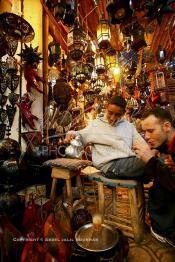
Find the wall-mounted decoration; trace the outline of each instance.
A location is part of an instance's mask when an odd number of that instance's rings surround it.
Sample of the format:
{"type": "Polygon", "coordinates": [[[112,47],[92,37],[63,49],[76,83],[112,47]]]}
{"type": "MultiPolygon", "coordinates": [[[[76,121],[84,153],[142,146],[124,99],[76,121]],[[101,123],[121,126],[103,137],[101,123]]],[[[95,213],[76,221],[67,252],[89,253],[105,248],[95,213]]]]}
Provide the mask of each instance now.
{"type": "Polygon", "coordinates": [[[43,92],[40,87],[39,84],[39,82],[44,82],[44,79],[38,74],[37,69],[39,64],[42,59],[40,56],[42,54],[38,53],[38,47],[34,48],[30,45],[30,47],[28,47],[25,43],[25,47],[20,54],[18,54],[22,59],[24,62],[24,76],[27,82],[26,88],[27,90],[27,92],[31,92],[31,88],[35,88],[38,92],[42,93],[43,92]]]}
{"type": "Polygon", "coordinates": [[[16,111],[16,107],[15,107],[8,105],[6,107],[6,111],[8,119],[9,127],[11,128],[13,123],[16,111]]]}
{"type": "Polygon", "coordinates": [[[15,104],[17,104],[19,98],[19,94],[17,94],[12,92],[10,93],[9,93],[8,97],[9,101],[14,108],[15,104]]]}
{"type": "Polygon", "coordinates": [[[0,123],[0,140],[4,139],[5,135],[6,128],[6,124],[0,123]]]}
{"type": "Polygon", "coordinates": [[[21,100],[22,101],[16,104],[18,105],[21,112],[22,122],[23,127],[26,127],[26,123],[31,129],[36,129],[36,127],[34,121],[34,120],[38,120],[38,116],[37,118],[36,116],[32,114],[31,110],[31,106],[33,102],[33,101],[28,93],[26,93],[22,96],[21,100]]]}
{"type": "Polygon", "coordinates": [[[5,109],[1,108],[0,109],[0,122],[4,123],[5,122],[7,117],[7,113],[5,109]]]}
{"type": "Polygon", "coordinates": [[[0,93],[3,94],[4,94],[7,88],[7,78],[5,77],[0,77],[0,93]]]}
{"type": "Polygon", "coordinates": [[[6,104],[8,96],[7,98],[7,96],[0,93],[0,106],[2,107],[6,104]]]}
{"type": "Polygon", "coordinates": [[[26,42],[24,43],[30,42],[33,40],[35,33],[34,35],[34,31],[30,24],[24,19],[21,17],[13,13],[6,13],[8,12],[0,14],[0,26],[3,31],[8,35],[19,41],[26,42]]]}

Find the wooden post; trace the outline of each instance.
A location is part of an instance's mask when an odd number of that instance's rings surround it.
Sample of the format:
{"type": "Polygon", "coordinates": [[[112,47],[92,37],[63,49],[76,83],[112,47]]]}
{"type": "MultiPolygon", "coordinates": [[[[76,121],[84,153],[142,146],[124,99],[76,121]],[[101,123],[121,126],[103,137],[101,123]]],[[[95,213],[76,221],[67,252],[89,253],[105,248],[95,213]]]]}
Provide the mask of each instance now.
{"type": "Polygon", "coordinates": [[[45,82],[43,85],[43,127],[45,131],[46,141],[47,145],[48,143],[48,122],[48,43],[49,25],[49,20],[48,16],[44,10],[43,11],[43,75],[45,82]]]}

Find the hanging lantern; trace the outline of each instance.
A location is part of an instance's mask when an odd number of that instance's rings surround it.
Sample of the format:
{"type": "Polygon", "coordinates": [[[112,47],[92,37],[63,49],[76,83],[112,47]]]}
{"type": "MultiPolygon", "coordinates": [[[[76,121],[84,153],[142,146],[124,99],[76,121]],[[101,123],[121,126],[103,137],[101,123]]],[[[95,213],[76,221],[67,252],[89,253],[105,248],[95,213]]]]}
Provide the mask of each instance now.
{"type": "Polygon", "coordinates": [[[110,38],[111,36],[110,31],[110,27],[108,21],[104,19],[100,19],[99,23],[97,27],[97,37],[98,45],[100,49],[105,49],[109,48],[110,44],[110,38]]]}
{"type": "Polygon", "coordinates": [[[107,0],[106,9],[108,13],[108,14],[111,24],[119,24],[123,22],[132,16],[133,11],[132,10],[130,7],[130,1],[128,0],[107,0]]]}
{"type": "Polygon", "coordinates": [[[92,45],[90,40],[88,40],[87,44],[87,48],[85,53],[84,56],[85,59],[87,63],[92,64],[94,64],[94,57],[95,53],[92,49],[92,45]]]}
{"type": "Polygon", "coordinates": [[[103,56],[102,53],[101,53],[97,54],[97,55],[95,59],[95,69],[97,74],[99,75],[104,74],[106,70],[105,61],[103,56]]]}
{"type": "Polygon", "coordinates": [[[91,88],[93,91],[97,92],[101,92],[101,91],[105,86],[105,82],[99,79],[96,79],[98,80],[94,83],[92,83],[91,88]]]}
{"type": "Polygon", "coordinates": [[[106,65],[107,69],[113,71],[115,68],[117,64],[118,66],[118,58],[116,50],[112,48],[109,48],[106,53],[106,65]]]}
{"type": "Polygon", "coordinates": [[[165,49],[164,49],[160,46],[159,45],[156,56],[157,57],[157,61],[160,63],[164,63],[164,62],[166,59],[166,54],[165,49]]]}
{"type": "Polygon", "coordinates": [[[95,83],[97,80],[98,76],[95,70],[94,69],[91,75],[91,83],[95,83]]]}
{"type": "Polygon", "coordinates": [[[72,59],[76,61],[80,60],[84,53],[86,49],[87,42],[86,40],[86,36],[82,29],[79,26],[79,24],[77,20],[73,28],[73,30],[72,28],[68,34],[68,45],[69,55],[71,58],[72,59]]]}
{"type": "Polygon", "coordinates": [[[86,80],[90,78],[89,74],[89,70],[88,65],[87,65],[82,62],[79,62],[75,64],[72,69],[71,75],[74,80],[74,78],[81,84],[83,84],[86,80]]]}
{"type": "Polygon", "coordinates": [[[49,53],[50,51],[48,58],[48,63],[51,68],[54,64],[59,64],[60,60],[61,51],[60,44],[54,41],[53,41],[49,43],[48,47],[49,53]]]}
{"type": "Polygon", "coordinates": [[[132,35],[133,41],[131,45],[132,49],[135,49],[133,50],[137,51],[142,48],[147,46],[144,36],[144,29],[140,24],[136,22],[133,27],[132,35]]]}

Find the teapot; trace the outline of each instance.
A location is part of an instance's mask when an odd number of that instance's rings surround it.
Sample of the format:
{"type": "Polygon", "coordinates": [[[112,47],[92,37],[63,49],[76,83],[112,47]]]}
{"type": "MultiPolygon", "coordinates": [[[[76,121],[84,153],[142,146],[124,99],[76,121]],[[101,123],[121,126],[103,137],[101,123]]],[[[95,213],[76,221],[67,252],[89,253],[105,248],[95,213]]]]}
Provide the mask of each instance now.
{"type": "Polygon", "coordinates": [[[69,146],[65,149],[65,153],[67,157],[80,159],[83,153],[83,145],[81,141],[79,136],[76,136],[75,139],[74,139],[71,141],[69,146]]]}

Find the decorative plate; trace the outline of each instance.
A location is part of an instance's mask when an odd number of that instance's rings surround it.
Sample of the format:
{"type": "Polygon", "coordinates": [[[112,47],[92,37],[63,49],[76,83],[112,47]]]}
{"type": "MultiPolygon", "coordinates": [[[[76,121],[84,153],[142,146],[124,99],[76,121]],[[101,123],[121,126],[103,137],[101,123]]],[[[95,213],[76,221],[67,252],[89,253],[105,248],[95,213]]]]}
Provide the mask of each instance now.
{"type": "Polygon", "coordinates": [[[15,14],[6,12],[7,13],[4,13],[0,14],[0,24],[2,27],[5,33],[14,38],[15,40],[25,42],[25,43],[30,42],[33,40],[35,33],[34,35],[34,31],[30,24],[24,19],[21,17],[15,14]]]}

